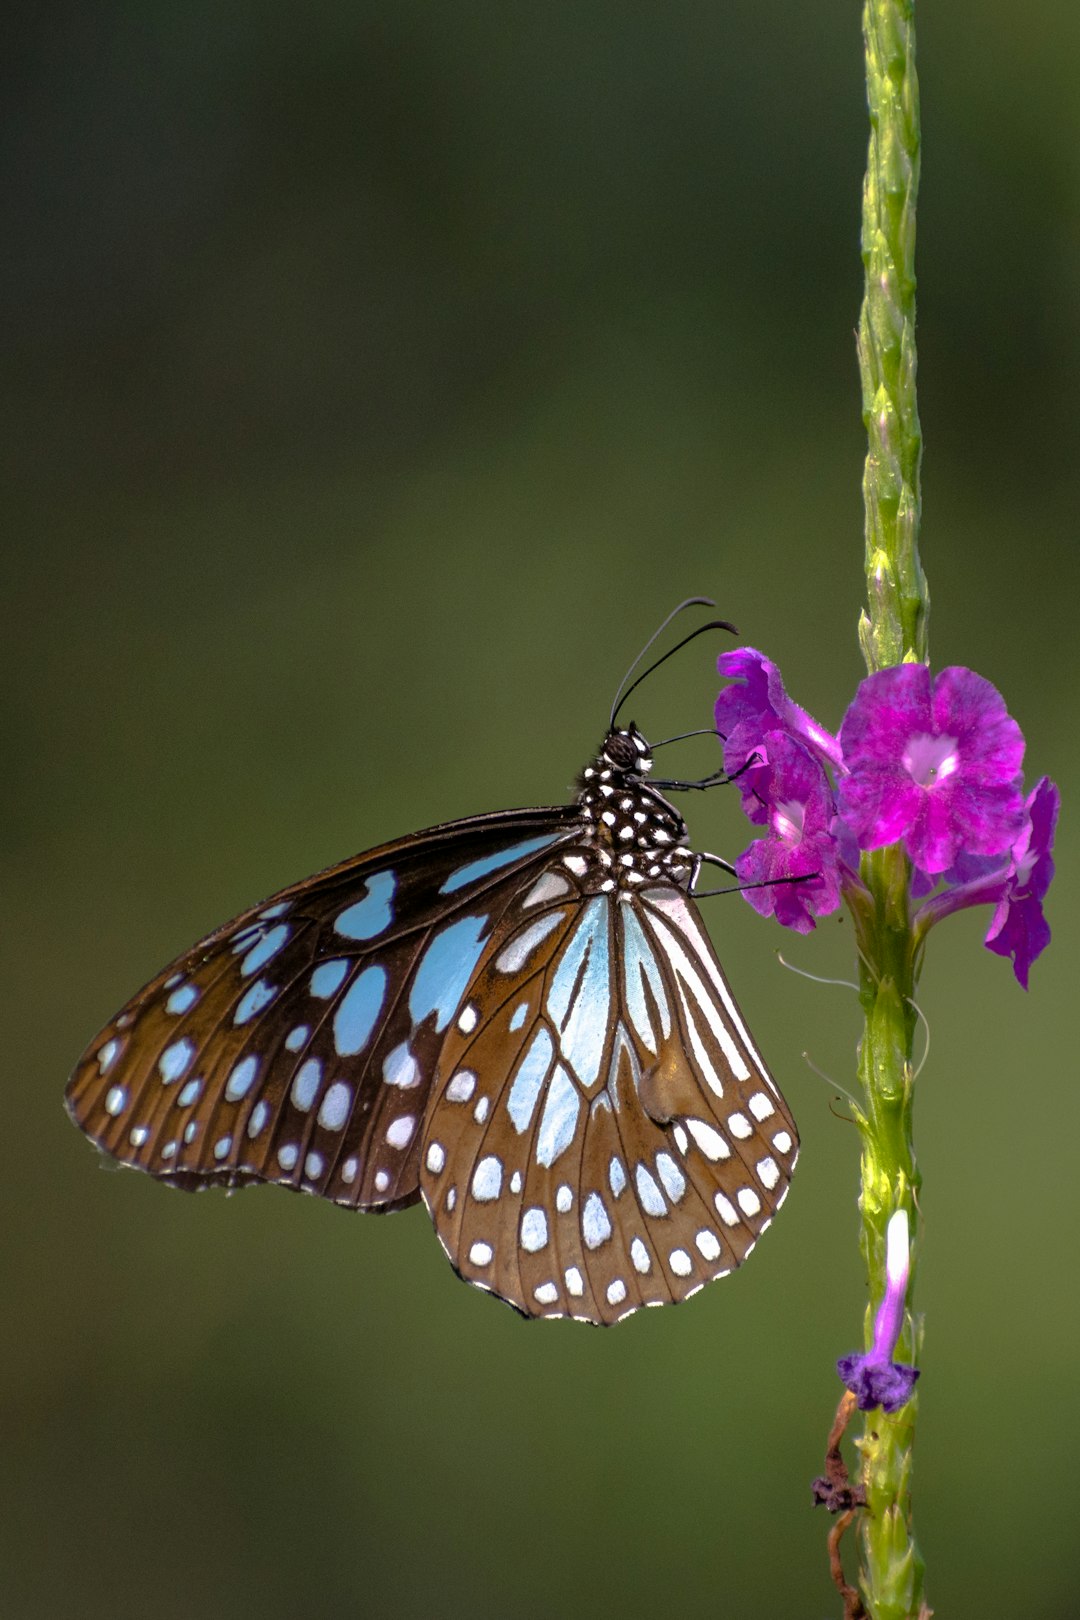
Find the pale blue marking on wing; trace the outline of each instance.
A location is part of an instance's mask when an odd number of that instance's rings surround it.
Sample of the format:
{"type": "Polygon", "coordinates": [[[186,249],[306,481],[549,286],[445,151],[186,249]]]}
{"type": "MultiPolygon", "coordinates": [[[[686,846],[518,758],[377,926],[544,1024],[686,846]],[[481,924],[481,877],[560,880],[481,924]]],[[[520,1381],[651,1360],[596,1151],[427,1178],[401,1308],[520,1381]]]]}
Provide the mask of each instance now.
{"type": "Polygon", "coordinates": [[[560,1064],[554,1072],[536,1139],[536,1158],[540,1165],[549,1168],[570,1145],[573,1139],[581,1106],[578,1090],[566,1070],[560,1064]]]}
{"type": "Polygon", "coordinates": [[[525,1021],[528,1011],[528,1003],[522,1002],[515,1010],[509,1022],[509,1030],[515,1031],[521,1028],[525,1021]]]}
{"type": "Polygon", "coordinates": [[[587,1091],[597,1083],[606,1044],[612,994],[609,940],[609,906],[605,897],[597,896],[586,907],[555,972],[547,1002],[548,1011],[559,1029],[561,1055],[573,1068],[587,1091]]]}
{"type": "Polygon", "coordinates": [[[335,959],[321,964],[313,971],[310,981],[311,994],[321,999],[328,999],[340,988],[349,970],[349,962],[344,959],[335,959]]]}
{"type": "Polygon", "coordinates": [[[307,1112],[311,1107],[317,1093],[322,1076],[322,1063],[319,1059],[309,1058],[299,1068],[293,1080],[290,1093],[293,1104],[302,1112],[307,1112]]]}
{"type": "Polygon", "coordinates": [[[536,1253],[546,1247],[549,1239],[549,1232],[546,1214],[543,1208],[535,1207],[526,1210],[522,1217],[520,1229],[520,1241],[523,1248],[530,1253],[536,1253]]]}
{"type": "Polygon", "coordinates": [[[612,1155],[609,1166],[609,1182],[613,1196],[617,1199],[626,1186],[625,1170],[621,1160],[617,1155],[612,1155]]]}
{"type": "Polygon", "coordinates": [[[301,1025],[293,1028],[289,1033],[284,1043],[286,1048],[291,1051],[297,1051],[301,1049],[308,1039],[310,1032],[309,1025],[301,1025]]]}
{"type": "Polygon", "coordinates": [[[435,1030],[442,1033],[454,1016],[484,948],[484,941],[481,937],[488,920],[486,916],[462,918],[443,929],[429,944],[420,961],[409,995],[409,1009],[414,1025],[418,1025],[432,1012],[436,1013],[435,1030]]]}
{"type": "Polygon", "coordinates": [[[170,1044],[162,1053],[158,1061],[158,1069],[164,1083],[169,1084],[181,1077],[189,1066],[195,1054],[196,1049],[194,1043],[185,1037],[170,1044]]]}
{"type": "Polygon", "coordinates": [[[340,1131],[347,1121],[352,1102],[352,1087],[339,1079],[329,1087],[322,1101],[317,1118],[318,1124],[329,1130],[340,1131]]]}
{"type": "Polygon", "coordinates": [[[354,981],[340,1003],[335,1014],[333,1027],[335,1048],[341,1057],[355,1055],[364,1049],[371,1035],[384,1002],[387,980],[386,969],[374,964],[366,968],[354,981]]]}
{"type": "Polygon", "coordinates": [[[656,1182],[646,1167],[640,1162],[636,1168],[635,1179],[639,1201],[647,1214],[659,1218],[667,1215],[667,1206],[656,1182]]]}
{"type": "Polygon", "coordinates": [[[388,1053],[383,1063],[383,1079],[388,1084],[403,1089],[410,1089],[418,1085],[421,1079],[420,1068],[406,1041],[401,1042],[388,1053]]]}
{"type": "Polygon", "coordinates": [[[474,860],[453,872],[441,886],[440,893],[452,893],[527,855],[549,846],[554,842],[557,835],[544,835],[522,841],[496,852],[474,860]]]}
{"type": "Polygon", "coordinates": [[[199,996],[199,991],[193,984],[186,984],[176,989],[171,993],[166,1002],[166,1012],[172,1015],[178,1015],[187,1011],[195,1004],[199,996]]]}
{"type": "Polygon", "coordinates": [[[622,909],[624,947],[623,968],[626,1003],[630,1018],[641,1041],[655,1055],[658,1051],[658,1042],[652,1023],[642,981],[643,974],[659,1013],[664,1040],[670,1036],[672,1027],[669,1003],[655,955],[631,906],[627,904],[622,909]]]}
{"type": "Polygon", "coordinates": [[[234,1014],[234,1024],[241,1025],[247,1022],[266,1007],[277,993],[277,989],[261,978],[253,984],[241,999],[234,1014]]]}
{"type": "Polygon", "coordinates": [[[553,1043],[546,1029],[542,1027],[534,1036],[519,1065],[507,1101],[507,1110],[518,1133],[523,1134],[531,1121],[542,1084],[548,1072],[553,1054],[553,1043]]]}
{"type": "Polygon", "coordinates": [[[258,1059],[254,1056],[246,1056],[234,1067],[229,1076],[224,1091],[225,1099],[229,1101],[239,1101],[248,1093],[256,1076],[258,1068],[258,1059]]]}
{"type": "Polygon", "coordinates": [[[665,1153],[659,1153],[656,1158],[656,1166],[665,1190],[672,1202],[677,1202],[685,1192],[686,1184],[685,1178],[673,1158],[665,1153]]]}
{"type": "Polygon", "coordinates": [[[245,955],[240,967],[241,976],[248,977],[258,971],[278,953],[290,936],[291,928],[286,924],[279,924],[267,932],[245,955]]]}
{"type": "Polygon", "coordinates": [[[184,1108],[189,1107],[197,1101],[203,1088],[203,1079],[196,1078],[186,1082],[177,1097],[177,1106],[184,1108]]]}
{"type": "Polygon", "coordinates": [[[391,900],[396,888],[396,876],[391,870],[372,874],[366,881],[366,893],[363,899],[350,906],[337,917],[334,924],[335,932],[348,939],[361,940],[375,938],[387,928],[392,920],[391,900]]]}

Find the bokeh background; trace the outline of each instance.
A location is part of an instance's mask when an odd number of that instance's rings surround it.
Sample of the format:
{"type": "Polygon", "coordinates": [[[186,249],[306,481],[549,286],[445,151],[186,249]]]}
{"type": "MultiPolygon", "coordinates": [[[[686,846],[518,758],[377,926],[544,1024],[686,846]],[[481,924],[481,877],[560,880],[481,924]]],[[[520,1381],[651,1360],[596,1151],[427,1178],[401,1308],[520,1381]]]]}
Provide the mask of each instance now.
{"type": "MultiPolygon", "coordinates": [[[[3,404],[4,1032],[0,1609],[14,1620],[711,1614],[799,1620],[838,1612],[809,1490],[838,1393],[833,1358],[859,1341],[863,1298],[855,1220],[857,1141],[836,1094],[802,1060],[849,1084],[858,1019],[853,996],[785,973],[774,952],[825,976],[851,973],[850,929],[834,919],[808,941],[782,936],[736,898],[709,902],[713,937],[802,1125],[805,1147],[792,1198],[752,1265],[680,1310],[644,1313],[611,1332],[526,1322],[454,1280],[421,1209],[379,1222],[269,1190],[193,1199],[103,1166],[61,1113],[63,1079],[86,1040],[147,975],[212,925],[300,874],[411,828],[487,808],[560,799],[600,732],[622,668],[679,596],[703,591],[780,662],[797,697],[835,727],[858,675],[862,450],[853,341],[860,289],[857,225],[865,133],[857,4],[431,4],[424,0],[92,6],[61,0],[9,27],[3,103],[3,404]]],[[[1051,948],[1026,995],[981,944],[985,916],[957,918],[933,939],[921,999],[933,1036],[917,1107],[927,1229],[919,1293],[928,1318],[916,1494],[931,1600],[940,1614],[1075,1615],[1077,1398],[1076,711],[1080,187],[1077,11],[1063,0],[988,4],[925,8],[919,20],[925,151],[919,249],[925,528],[935,662],[971,664],[1000,685],[1028,736],[1030,773],[1057,776],[1065,793],[1051,948]]],[[[633,713],[654,736],[709,721],[713,649],[703,643],[655,678],[633,713]]],[[[687,807],[697,845],[734,855],[748,838],[735,798],[720,792],[687,807]]]]}

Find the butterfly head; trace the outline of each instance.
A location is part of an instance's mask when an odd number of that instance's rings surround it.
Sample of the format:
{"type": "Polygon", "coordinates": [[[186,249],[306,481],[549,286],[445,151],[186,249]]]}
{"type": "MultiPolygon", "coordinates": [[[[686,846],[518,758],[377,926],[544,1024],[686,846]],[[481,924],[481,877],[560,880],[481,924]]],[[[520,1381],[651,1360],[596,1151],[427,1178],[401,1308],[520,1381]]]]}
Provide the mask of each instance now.
{"type": "Polygon", "coordinates": [[[612,728],[605,740],[600,756],[603,766],[622,775],[645,775],[651,770],[653,761],[650,746],[632,721],[627,727],[612,728]]]}

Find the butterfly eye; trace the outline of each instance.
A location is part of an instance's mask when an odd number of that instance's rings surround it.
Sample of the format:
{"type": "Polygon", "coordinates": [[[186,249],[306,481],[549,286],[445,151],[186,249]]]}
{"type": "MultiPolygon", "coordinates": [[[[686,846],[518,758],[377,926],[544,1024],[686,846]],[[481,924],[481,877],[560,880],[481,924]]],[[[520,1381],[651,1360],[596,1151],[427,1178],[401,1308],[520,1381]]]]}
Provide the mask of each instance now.
{"type": "MultiPolygon", "coordinates": [[[[628,770],[638,767],[642,751],[647,752],[647,744],[643,750],[637,746],[634,738],[629,732],[617,731],[609,734],[604,746],[604,754],[612,766],[621,770],[628,770]]],[[[645,739],[639,739],[643,744],[645,739]]]]}

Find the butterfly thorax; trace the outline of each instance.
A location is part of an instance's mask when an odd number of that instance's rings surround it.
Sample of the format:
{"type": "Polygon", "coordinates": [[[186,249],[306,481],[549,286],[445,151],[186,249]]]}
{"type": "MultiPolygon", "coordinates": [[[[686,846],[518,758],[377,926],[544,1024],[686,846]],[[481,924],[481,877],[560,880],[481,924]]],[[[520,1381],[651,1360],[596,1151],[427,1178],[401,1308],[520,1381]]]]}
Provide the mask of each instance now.
{"type": "Polygon", "coordinates": [[[647,740],[632,725],[611,731],[591,763],[581,772],[577,801],[582,817],[585,844],[595,853],[595,866],[584,876],[585,888],[603,892],[634,889],[650,882],[667,881],[688,888],[694,863],[685,822],[675,807],[645,779],[653,763],[647,740]]]}

